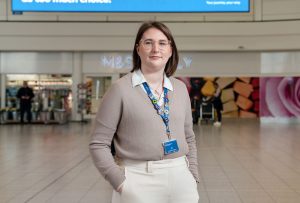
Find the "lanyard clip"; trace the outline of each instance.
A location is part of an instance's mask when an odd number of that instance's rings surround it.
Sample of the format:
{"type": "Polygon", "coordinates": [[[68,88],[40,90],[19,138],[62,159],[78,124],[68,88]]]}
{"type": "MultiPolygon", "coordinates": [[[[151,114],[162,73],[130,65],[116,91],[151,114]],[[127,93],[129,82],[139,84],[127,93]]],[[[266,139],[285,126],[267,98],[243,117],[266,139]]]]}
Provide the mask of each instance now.
{"type": "Polygon", "coordinates": [[[166,133],[169,140],[171,140],[171,136],[170,131],[166,131],[168,132],[166,133]]]}

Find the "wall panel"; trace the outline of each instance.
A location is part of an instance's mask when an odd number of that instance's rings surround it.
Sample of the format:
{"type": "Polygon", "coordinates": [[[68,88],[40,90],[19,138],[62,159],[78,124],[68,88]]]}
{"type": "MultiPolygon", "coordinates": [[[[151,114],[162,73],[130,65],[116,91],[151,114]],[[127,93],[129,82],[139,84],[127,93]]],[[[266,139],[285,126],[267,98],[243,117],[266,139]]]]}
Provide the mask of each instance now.
{"type": "Polygon", "coordinates": [[[271,75],[279,75],[277,74],[291,75],[300,76],[300,52],[264,52],[266,53],[262,53],[261,60],[261,64],[262,74],[271,75]]]}
{"type": "MultiPolygon", "coordinates": [[[[132,49],[134,38],[140,23],[86,23],[82,22],[66,23],[57,23],[53,22],[49,23],[31,22],[24,23],[20,22],[0,22],[0,50],[7,51],[37,51],[35,50],[45,51],[128,51],[132,49]]],[[[177,42],[179,50],[184,51],[245,51],[286,50],[300,50],[300,21],[292,21],[284,22],[239,23],[167,23],[172,31],[177,42]]]]}
{"type": "Polygon", "coordinates": [[[49,74],[60,74],[58,73],[65,74],[71,74],[73,65],[72,60],[72,53],[63,53],[59,52],[55,53],[47,52],[1,52],[1,61],[2,73],[11,74],[9,73],[18,74],[42,74],[40,73],[49,74]]]}
{"type": "Polygon", "coordinates": [[[4,21],[7,20],[7,8],[6,10],[7,5],[6,0],[0,0],[0,21],[4,21]]]}
{"type": "MultiPolygon", "coordinates": [[[[186,76],[192,76],[196,77],[201,76],[233,76],[242,75],[240,76],[256,75],[260,75],[260,53],[256,52],[245,52],[241,53],[237,52],[185,52],[183,51],[179,53],[180,58],[177,75],[186,76]]],[[[125,73],[132,69],[132,63],[131,52],[85,52],[83,55],[83,73],[125,73]]]]}
{"type": "Polygon", "coordinates": [[[298,0],[263,0],[262,8],[263,10],[263,20],[277,20],[300,19],[300,1],[298,0]]]}
{"type": "Polygon", "coordinates": [[[201,52],[195,53],[197,52],[182,52],[181,55],[187,57],[187,59],[190,59],[191,66],[182,69],[177,71],[177,75],[191,76],[195,77],[204,76],[254,76],[260,74],[260,53],[256,52],[207,52],[205,53],[201,52]]]}

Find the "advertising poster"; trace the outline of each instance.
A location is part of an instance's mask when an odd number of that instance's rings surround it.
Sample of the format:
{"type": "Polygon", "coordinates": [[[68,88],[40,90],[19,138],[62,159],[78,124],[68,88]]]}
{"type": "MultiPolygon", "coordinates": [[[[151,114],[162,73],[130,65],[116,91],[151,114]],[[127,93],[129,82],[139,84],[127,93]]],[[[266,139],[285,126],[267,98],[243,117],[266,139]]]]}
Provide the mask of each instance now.
{"type": "Polygon", "coordinates": [[[261,117],[274,117],[283,118],[300,117],[300,77],[265,77],[260,79],[260,86],[261,92],[260,90],[261,103],[260,107],[261,117]]]}
{"type": "Polygon", "coordinates": [[[255,118],[259,117],[260,105],[260,83],[258,77],[196,77],[198,78],[190,77],[178,77],[178,79],[182,81],[186,84],[191,100],[193,110],[193,103],[195,99],[198,99],[200,103],[204,101],[213,101],[215,93],[220,89],[220,96],[223,107],[222,115],[225,117],[246,118],[255,118]]]}

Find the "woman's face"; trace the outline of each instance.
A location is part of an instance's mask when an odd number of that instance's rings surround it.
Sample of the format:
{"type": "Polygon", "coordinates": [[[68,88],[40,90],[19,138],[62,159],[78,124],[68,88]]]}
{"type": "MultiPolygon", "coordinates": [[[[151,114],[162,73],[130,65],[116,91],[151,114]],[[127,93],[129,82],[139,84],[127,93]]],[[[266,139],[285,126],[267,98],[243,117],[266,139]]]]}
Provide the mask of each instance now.
{"type": "Polygon", "coordinates": [[[142,71],[153,72],[164,70],[165,66],[172,54],[172,48],[170,42],[164,34],[159,30],[155,28],[151,28],[144,32],[144,33],[137,47],[137,51],[139,56],[141,60],[141,65],[142,71]]]}

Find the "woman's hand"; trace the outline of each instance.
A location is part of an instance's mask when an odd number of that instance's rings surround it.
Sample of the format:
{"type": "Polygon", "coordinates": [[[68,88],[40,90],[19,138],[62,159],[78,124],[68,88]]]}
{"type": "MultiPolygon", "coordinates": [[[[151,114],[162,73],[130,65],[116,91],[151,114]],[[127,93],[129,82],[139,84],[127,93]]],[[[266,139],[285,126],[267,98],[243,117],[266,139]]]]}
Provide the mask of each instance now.
{"type": "Polygon", "coordinates": [[[117,192],[121,194],[122,192],[123,187],[124,183],[124,182],[117,188],[117,192]]]}

